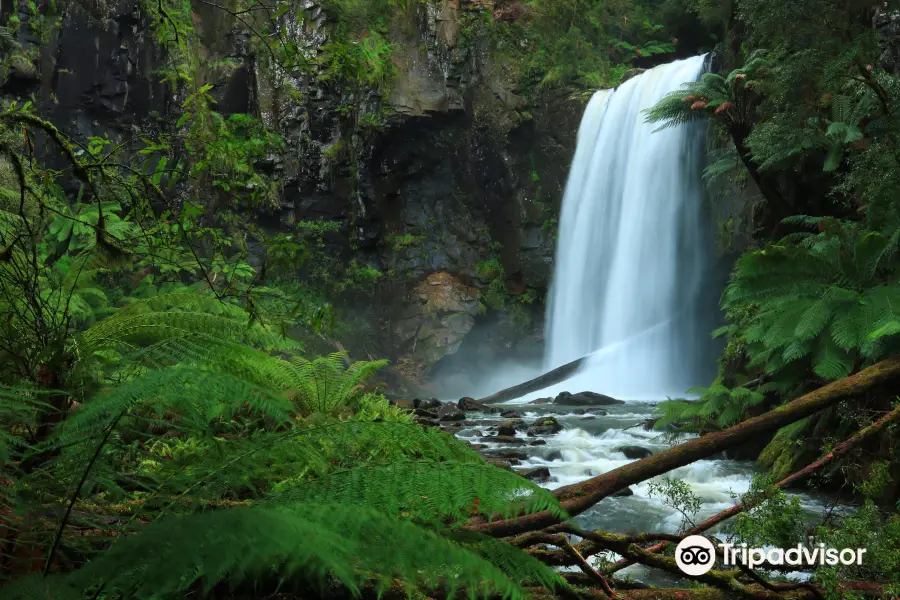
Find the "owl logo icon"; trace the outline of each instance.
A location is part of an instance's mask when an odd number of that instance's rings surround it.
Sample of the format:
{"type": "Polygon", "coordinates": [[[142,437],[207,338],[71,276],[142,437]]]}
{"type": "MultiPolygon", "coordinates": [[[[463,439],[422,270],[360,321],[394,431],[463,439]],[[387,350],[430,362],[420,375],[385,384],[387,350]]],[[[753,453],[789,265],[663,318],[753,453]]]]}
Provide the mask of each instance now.
{"type": "Polygon", "coordinates": [[[685,538],[677,545],[675,553],[676,564],[682,572],[688,575],[697,576],[707,573],[712,567],[715,561],[715,548],[712,542],[701,536],[693,535],[685,538]]]}

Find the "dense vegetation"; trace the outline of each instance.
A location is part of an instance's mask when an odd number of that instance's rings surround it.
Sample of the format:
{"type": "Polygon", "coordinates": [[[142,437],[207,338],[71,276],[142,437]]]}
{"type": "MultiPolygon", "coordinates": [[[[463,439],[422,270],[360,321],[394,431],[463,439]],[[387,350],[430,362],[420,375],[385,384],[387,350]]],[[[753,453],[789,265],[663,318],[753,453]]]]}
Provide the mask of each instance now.
{"type": "MultiPolygon", "coordinates": [[[[772,469],[747,496],[732,533],[737,543],[791,545],[807,534],[801,512],[776,481],[824,455],[817,468],[850,487],[862,506],[854,514],[830,520],[814,534],[838,547],[867,547],[877,559],[863,566],[815,568],[811,584],[793,585],[750,572],[715,570],[675,597],[851,597],[855,594],[896,595],[900,570],[893,395],[876,386],[897,375],[899,235],[898,75],[878,62],[882,51],[868,3],[742,0],[723,7],[706,2],[551,0],[465,5],[461,35],[498,56],[521,95],[580,92],[619,83],[629,70],[710,47],[723,37],[723,68],[663,100],[647,117],[666,125],[699,118],[716,123],[722,159],[709,167],[709,178],[752,185],[750,247],[738,260],[722,304],[729,322],[718,333],[728,338],[719,377],[694,400],[667,401],[658,424],[702,433],[723,432],[714,448],[700,438],[555,495],[491,463],[450,435],[414,424],[409,412],[392,405],[372,381],[387,361],[351,362],[344,352],[319,356],[307,342],[336,323],[330,301],[365,289],[382,274],[322,250],[329,222],[298,222],[295,232],[274,234],[258,225],[256,211],[278,203],[279,186],[263,165],[285,145],[279,115],[303,94],[295,82],[309,76],[341,92],[345,135],[333,152],[356,153],[360,137],[383,128],[394,72],[392,35],[416,19],[426,0],[326,0],[330,37],[313,55],[291,36],[304,17],[302,3],[204,3],[250,31],[268,117],[218,112],[201,40],[191,2],[142,2],[166,65],[159,76],[179,102],[171,121],[127,140],[70,137],[25,100],[5,101],[0,117],[0,593],[4,599],[74,599],[414,595],[418,597],[625,597],[634,583],[613,578],[625,560],[679,574],[666,546],[680,536],[650,534],[627,537],[579,530],[569,519],[624,488],[765,433],[775,437],[761,456],[772,469]],[[850,393],[833,387],[809,398],[802,395],[838,379],[850,381],[850,393]],[[584,560],[606,550],[622,556],[620,563],[584,560]],[[759,430],[740,429],[746,418],[765,414],[759,430]],[[554,571],[554,567],[577,566],[581,574],[554,571]]],[[[0,32],[4,71],[33,69],[38,56],[18,44],[19,16],[11,15],[0,32]]],[[[28,27],[44,42],[67,8],[52,2],[33,7],[28,27]]],[[[697,509],[690,490],[671,480],[654,488],[687,516],[697,509]]],[[[501,265],[482,263],[492,307],[505,304],[501,265]]],[[[103,3],[84,3],[75,8],[102,17],[103,3]]]]}

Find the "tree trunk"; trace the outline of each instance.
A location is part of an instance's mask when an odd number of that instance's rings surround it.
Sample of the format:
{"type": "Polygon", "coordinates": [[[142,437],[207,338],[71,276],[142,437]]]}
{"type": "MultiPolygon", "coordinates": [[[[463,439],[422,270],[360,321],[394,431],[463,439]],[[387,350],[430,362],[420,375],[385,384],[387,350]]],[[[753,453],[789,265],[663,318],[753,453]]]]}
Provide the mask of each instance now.
{"type": "MultiPolygon", "coordinates": [[[[900,419],[900,407],[898,407],[877,421],[864,428],[809,465],[774,484],[773,488],[785,488],[810,475],[848,453],[879,433],[888,425],[900,419]]],[[[753,508],[756,504],[748,505],[738,504],[720,512],[681,533],[685,536],[699,534],[733,517],[749,508],[753,508]]],[[[624,559],[617,562],[609,568],[604,570],[604,574],[611,574],[634,563],[624,559]]],[[[662,552],[672,542],[660,542],[646,549],[650,552],[662,552]]],[[[590,555],[593,548],[586,549],[578,548],[584,553],[590,555]]]]}
{"type": "Polygon", "coordinates": [[[564,380],[577,371],[587,357],[583,357],[559,367],[536,378],[500,391],[496,393],[476,401],[476,402],[485,404],[490,403],[499,403],[518,398],[530,393],[543,389],[564,380]]]}
{"type": "Polygon", "coordinates": [[[759,166],[753,161],[750,151],[746,144],[746,139],[749,132],[742,129],[732,129],[729,132],[740,159],[746,168],[750,176],[765,199],[771,222],[767,224],[772,234],[776,237],[782,219],[790,215],[790,204],[773,183],[759,171],[759,166]]]}
{"type": "MultiPolygon", "coordinates": [[[[641,460],[636,461],[580,483],[559,488],[555,493],[570,516],[580,514],[615,492],[741,444],[781,428],[875,387],[900,375],[900,357],[885,360],[856,374],[831,383],[757,417],[745,421],[728,429],[707,434],[641,460]]],[[[503,537],[540,529],[559,523],[560,519],[545,511],[510,519],[475,523],[467,528],[497,537],[503,537]]]]}

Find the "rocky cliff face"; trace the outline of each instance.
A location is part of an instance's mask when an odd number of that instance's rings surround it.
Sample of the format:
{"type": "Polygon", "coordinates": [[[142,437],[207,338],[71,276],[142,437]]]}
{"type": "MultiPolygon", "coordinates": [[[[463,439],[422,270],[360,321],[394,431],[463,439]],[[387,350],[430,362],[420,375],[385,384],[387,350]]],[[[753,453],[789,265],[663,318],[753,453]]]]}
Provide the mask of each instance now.
{"type": "MultiPolygon", "coordinates": [[[[268,166],[281,183],[280,207],[258,217],[273,230],[293,227],[297,221],[325,219],[343,222],[339,235],[331,238],[329,250],[384,272],[374,301],[358,312],[372,325],[369,332],[347,345],[352,352],[405,357],[425,373],[457,349],[465,336],[485,322],[502,333],[477,336],[510,351],[524,339],[532,346],[540,340],[539,328],[513,333],[504,315],[495,315],[479,294],[492,282],[480,274],[479,264],[494,259],[502,265],[502,288],[513,298],[525,293],[541,299],[548,285],[555,242],[555,222],[583,105],[564,97],[545,97],[527,104],[504,78],[504,67],[464,25],[468,13],[494,12],[497,18],[515,18],[503,4],[485,0],[434,0],[420,4],[408,22],[392,25],[394,76],[389,95],[348,89],[308,74],[295,79],[296,97],[274,103],[249,44],[251,35],[232,16],[207,5],[196,9],[193,19],[204,42],[208,75],[221,113],[256,113],[281,131],[288,149],[268,166]],[[420,309],[421,287],[436,278],[465,297],[465,308],[440,317],[420,309]],[[379,127],[359,127],[360,114],[380,115],[379,127]],[[431,331],[425,338],[409,331],[431,331]],[[367,336],[381,337],[371,347],[367,336]],[[346,118],[349,106],[356,118],[346,118]]],[[[36,37],[28,23],[40,16],[21,10],[20,43],[40,47],[40,60],[7,66],[2,90],[12,96],[37,95],[42,109],[61,129],[75,136],[106,135],[122,141],[142,127],[165,127],[176,119],[181,99],[154,76],[164,54],[149,34],[148,19],[135,3],[120,0],[96,16],[72,7],[63,17],[61,27],[36,37]]],[[[303,0],[303,15],[291,28],[302,51],[315,54],[328,41],[331,24],[316,0],[303,0]]],[[[540,323],[540,302],[526,308],[540,323]]]]}

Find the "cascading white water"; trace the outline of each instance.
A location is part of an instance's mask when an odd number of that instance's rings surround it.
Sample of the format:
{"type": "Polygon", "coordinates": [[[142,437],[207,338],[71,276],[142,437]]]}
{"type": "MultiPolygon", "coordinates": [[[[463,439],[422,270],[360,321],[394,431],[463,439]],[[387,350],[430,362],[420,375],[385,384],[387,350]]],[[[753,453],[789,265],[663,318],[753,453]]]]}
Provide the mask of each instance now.
{"type": "Polygon", "coordinates": [[[578,377],[580,387],[622,398],[649,399],[683,394],[686,389],[710,380],[709,303],[701,299],[715,286],[704,285],[710,267],[707,227],[701,218],[703,134],[701,125],[683,125],[654,132],[660,125],[647,123],[643,111],[686,82],[698,79],[706,57],[700,56],[656,67],[628,81],[613,91],[598,91],[587,106],[578,134],[578,143],[562,205],[555,270],[548,312],[546,368],[550,369],[591,354],[578,377]]]}

